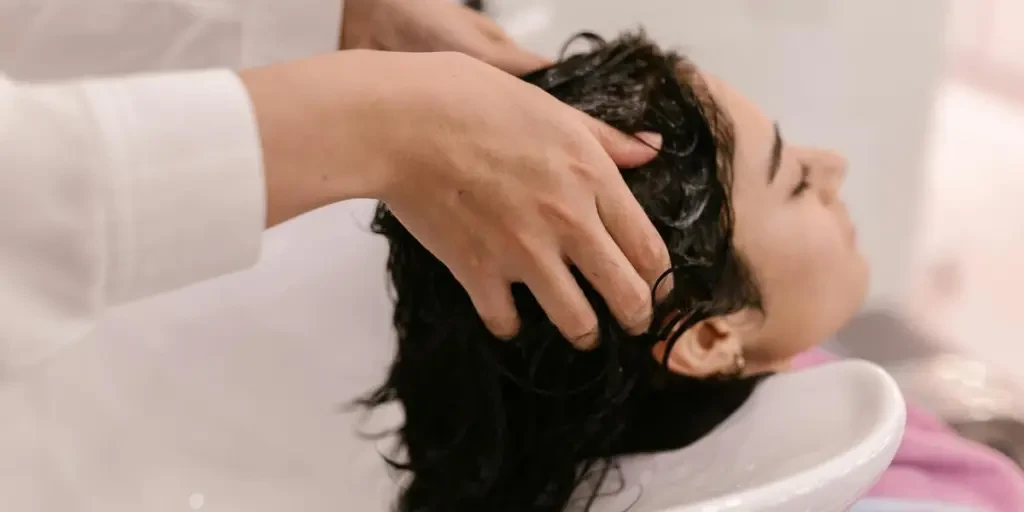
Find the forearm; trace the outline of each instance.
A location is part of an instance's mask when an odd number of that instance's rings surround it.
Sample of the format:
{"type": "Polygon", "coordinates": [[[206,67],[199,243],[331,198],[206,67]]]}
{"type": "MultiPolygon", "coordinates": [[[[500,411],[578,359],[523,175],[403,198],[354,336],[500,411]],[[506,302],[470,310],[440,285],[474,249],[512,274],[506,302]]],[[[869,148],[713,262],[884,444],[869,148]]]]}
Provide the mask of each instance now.
{"type": "Polygon", "coordinates": [[[267,225],[271,226],[325,205],[352,198],[380,198],[389,185],[389,171],[381,154],[387,151],[381,144],[380,134],[386,134],[389,140],[397,139],[404,131],[430,129],[424,125],[417,125],[413,112],[407,109],[401,123],[393,122],[397,110],[403,109],[407,99],[391,87],[394,79],[382,79],[393,57],[389,53],[357,50],[241,71],[240,75],[251,97],[262,143],[268,196],[267,225]]]}

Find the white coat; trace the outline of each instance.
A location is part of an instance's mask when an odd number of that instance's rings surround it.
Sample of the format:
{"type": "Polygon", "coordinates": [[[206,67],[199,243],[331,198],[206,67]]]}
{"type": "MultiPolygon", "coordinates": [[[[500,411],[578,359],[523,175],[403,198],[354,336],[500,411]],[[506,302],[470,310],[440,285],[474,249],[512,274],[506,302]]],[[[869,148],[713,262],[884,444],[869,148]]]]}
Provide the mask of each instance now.
{"type": "Polygon", "coordinates": [[[258,258],[264,221],[264,188],[259,140],[247,94],[231,69],[330,51],[338,47],[342,0],[15,0],[0,3],[0,380],[11,379],[90,333],[108,306],[161,292],[252,265],[258,258]]]}
{"type": "Polygon", "coordinates": [[[383,510],[395,491],[389,480],[367,489],[363,467],[384,475],[381,459],[372,447],[352,442],[356,416],[339,414],[339,407],[378,382],[390,358],[388,304],[384,290],[383,247],[364,231],[368,201],[336,205],[263,233],[264,195],[259,143],[248,99],[231,69],[336,49],[342,9],[340,0],[18,0],[0,2],[0,204],[0,511],[16,512],[321,512],[383,510]]]}

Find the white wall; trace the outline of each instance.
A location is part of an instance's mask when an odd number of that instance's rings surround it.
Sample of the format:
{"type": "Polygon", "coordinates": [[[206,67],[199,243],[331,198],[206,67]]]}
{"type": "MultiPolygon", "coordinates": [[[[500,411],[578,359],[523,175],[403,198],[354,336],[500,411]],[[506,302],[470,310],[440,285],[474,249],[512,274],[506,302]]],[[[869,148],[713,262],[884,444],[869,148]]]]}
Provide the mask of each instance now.
{"type": "Polygon", "coordinates": [[[530,48],[553,56],[569,35],[581,30],[591,30],[607,36],[641,25],[659,42],[685,51],[701,65],[728,80],[763,104],[767,111],[779,119],[788,138],[838,148],[848,156],[851,166],[846,195],[863,247],[873,265],[870,305],[889,305],[906,297],[909,259],[914,244],[923,172],[925,145],[933,95],[940,79],[944,39],[946,0],[632,0],[491,0],[495,16],[530,48]]]}

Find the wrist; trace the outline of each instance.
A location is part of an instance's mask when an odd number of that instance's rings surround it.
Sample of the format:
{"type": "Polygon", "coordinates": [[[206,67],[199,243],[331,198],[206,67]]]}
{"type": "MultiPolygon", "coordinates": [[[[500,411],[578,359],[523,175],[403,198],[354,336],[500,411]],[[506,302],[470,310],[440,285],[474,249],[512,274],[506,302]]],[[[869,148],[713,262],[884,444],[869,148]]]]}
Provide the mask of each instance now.
{"type": "Polygon", "coordinates": [[[379,156],[383,153],[374,137],[372,128],[381,122],[373,114],[383,100],[374,91],[373,71],[365,64],[374,60],[366,55],[377,52],[339,52],[338,53],[240,71],[239,75],[250,96],[261,142],[267,191],[267,225],[271,226],[329,204],[353,198],[380,198],[386,186],[386,166],[379,156]]]}

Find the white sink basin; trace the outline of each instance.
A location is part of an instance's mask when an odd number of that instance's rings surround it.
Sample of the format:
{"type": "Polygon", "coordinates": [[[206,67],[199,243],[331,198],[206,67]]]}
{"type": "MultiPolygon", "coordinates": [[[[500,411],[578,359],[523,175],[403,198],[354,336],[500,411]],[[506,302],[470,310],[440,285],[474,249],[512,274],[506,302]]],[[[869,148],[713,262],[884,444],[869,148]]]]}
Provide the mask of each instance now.
{"type": "Polygon", "coordinates": [[[801,371],[777,375],[767,380],[744,406],[717,430],[697,443],[675,453],[659,455],[654,473],[658,481],[646,484],[635,511],[667,512],[730,512],[747,511],[770,512],[828,512],[845,510],[873,484],[892,460],[902,436],[905,420],[905,403],[893,379],[878,366],[864,361],[848,360],[801,371]]]}
{"type": "MultiPolygon", "coordinates": [[[[385,289],[385,243],[365,228],[372,203],[358,202],[322,210],[270,232],[261,263],[254,269],[114,311],[93,336],[0,395],[0,408],[8,419],[0,430],[0,509],[45,512],[181,512],[278,512],[284,510],[386,512],[397,491],[376,446],[352,434],[363,425],[360,414],[339,412],[340,405],[380,384],[392,356],[390,305],[385,289]]],[[[634,512],[749,511],[822,512],[841,509],[867,487],[891,459],[902,430],[904,409],[900,395],[889,376],[867,363],[851,361],[770,378],[732,419],[700,442],[682,451],[624,461],[624,469],[644,479],[646,464],[661,468],[646,475],[663,485],[647,485],[634,512]]]]}

